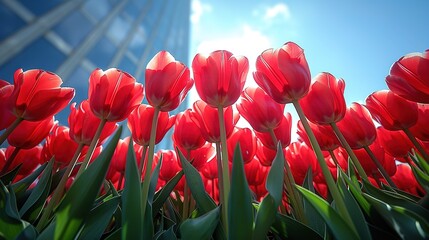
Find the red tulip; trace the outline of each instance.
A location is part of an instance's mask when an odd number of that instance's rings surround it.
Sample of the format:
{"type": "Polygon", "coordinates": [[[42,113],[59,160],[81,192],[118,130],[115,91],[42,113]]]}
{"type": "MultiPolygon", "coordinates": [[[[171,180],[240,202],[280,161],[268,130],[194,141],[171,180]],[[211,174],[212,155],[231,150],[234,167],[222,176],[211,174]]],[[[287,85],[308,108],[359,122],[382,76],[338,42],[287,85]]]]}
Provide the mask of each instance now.
{"type": "Polygon", "coordinates": [[[53,157],[55,157],[55,162],[60,164],[63,166],[67,166],[72,159],[74,154],[78,148],[78,144],[74,140],[70,138],[69,128],[65,126],[59,126],[55,126],[50,135],[47,136],[46,141],[43,147],[43,154],[45,161],[49,161],[53,157]]]}
{"type": "Polygon", "coordinates": [[[298,100],[305,96],[308,93],[311,80],[311,76],[307,61],[305,57],[303,49],[293,42],[288,42],[280,48],[275,50],[271,49],[266,50],[256,59],[256,72],[252,73],[257,84],[270,96],[277,102],[283,104],[298,100]]]}
{"type": "Polygon", "coordinates": [[[377,137],[375,125],[374,124],[369,111],[362,105],[358,103],[352,103],[352,105],[348,108],[344,117],[341,121],[338,122],[338,127],[348,143],[352,149],[357,149],[362,148],[371,144],[377,137]]]}
{"type": "Polygon", "coordinates": [[[215,156],[210,160],[208,160],[206,164],[203,166],[201,170],[200,170],[203,176],[208,179],[213,180],[218,178],[217,160],[216,156],[215,156]]]}
{"type": "Polygon", "coordinates": [[[0,130],[6,129],[15,119],[16,118],[12,112],[12,107],[9,99],[14,89],[14,86],[3,80],[0,80],[0,130]]]}
{"type": "MultiPolygon", "coordinates": [[[[394,159],[388,155],[386,155],[385,151],[382,147],[377,139],[368,147],[373,153],[378,160],[389,175],[390,176],[394,175],[396,171],[396,165],[394,159]]],[[[370,176],[380,178],[381,176],[377,167],[365,149],[359,149],[353,150],[358,159],[366,173],[370,176]]]]}
{"type": "Polygon", "coordinates": [[[344,95],[345,83],[343,79],[336,79],[332,74],[324,72],[319,74],[314,78],[307,96],[300,100],[300,103],[306,117],[314,123],[321,124],[328,124],[338,122],[344,117],[346,110],[346,105],[344,95]]]}
{"type": "MultiPolygon", "coordinates": [[[[155,108],[149,105],[142,104],[131,113],[128,118],[128,126],[132,134],[133,140],[137,143],[142,146],[149,146],[150,134],[152,127],[152,120],[155,112],[155,108]]],[[[155,144],[157,144],[162,140],[169,129],[175,124],[176,116],[170,117],[168,112],[160,112],[158,116],[156,133],[155,144]]]]}
{"type": "Polygon", "coordinates": [[[238,111],[249,123],[255,131],[262,132],[268,132],[274,128],[278,127],[283,118],[284,105],[277,103],[260,88],[258,87],[247,87],[241,94],[240,101],[236,105],[238,111]]]}
{"type": "Polygon", "coordinates": [[[254,157],[256,153],[257,147],[256,137],[255,136],[252,130],[248,128],[236,128],[231,135],[227,140],[228,159],[231,163],[233,160],[234,152],[237,145],[238,144],[240,144],[240,148],[243,162],[246,163],[250,162],[254,157]]]}
{"type": "Polygon", "coordinates": [[[397,165],[397,170],[395,174],[391,179],[394,181],[398,188],[402,190],[420,197],[424,196],[425,192],[424,190],[419,184],[415,178],[410,166],[407,164],[401,164],[397,165]]]}
{"type": "Polygon", "coordinates": [[[258,139],[257,144],[257,148],[256,155],[259,160],[260,164],[264,166],[271,166],[272,163],[276,155],[277,151],[267,147],[262,144],[258,139]]]}
{"type": "Polygon", "coordinates": [[[366,106],[371,113],[372,117],[385,128],[392,131],[405,129],[411,127],[416,124],[418,117],[418,110],[417,103],[409,101],[397,95],[391,91],[385,90],[381,90],[373,93],[367,97],[366,102],[366,106]]]}
{"type": "Polygon", "coordinates": [[[405,134],[403,131],[390,131],[381,126],[377,128],[377,138],[380,144],[386,152],[393,157],[398,158],[398,160],[406,161],[403,159],[406,158],[411,151],[414,146],[413,144],[405,134]]]}
{"type": "MultiPolygon", "coordinates": [[[[326,125],[320,125],[310,122],[308,122],[315,136],[317,141],[321,148],[321,150],[328,151],[333,150],[339,147],[340,145],[338,139],[330,126],[326,125]]],[[[301,121],[299,120],[297,124],[297,133],[300,140],[306,142],[307,146],[311,146],[308,136],[303,126],[301,121]]]]}
{"type": "MultiPolygon", "coordinates": [[[[192,119],[195,123],[200,128],[201,134],[206,141],[214,143],[220,142],[220,130],[219,123],[218,110],[210,106],[204,102],[198,99],[193,105],[193,109],[195,113],[192,115],[192,119]]],[[[232,106],[223,109],[224,115],[224,120],[226,132],[227,139],[231,134],[239,118],[239,114],[234,114],[232,106]]]]}
{"type": "Polygon", "coordinates": [[[429,103],[429,85],[428,81],[429,77],[429,50],[424,51],[426,52],[420,53],[414,53],[408,54],[402,57],[397,61],[393,64],[390,70],[390,74],[386,78],[386,82],[390,90],[391,90],[400,96],[414,102],[429,103]]]}
{"type": "MultiPolygon", "coordinates": [[[[279,126],[274,129],[274,134],[277,140],[281,144],[282,148],[283,148],[287,147],[290,143],[291,139],[291,127],[292,123],[291,114],[287,112],[283,117],[282,121],[281,121],[279,126]]],[[[274,142],[273,139],[269,133],[265,132],[255,132],[256,135],[265,146],[270,148],[274,150],[277,150],[277,143],[274,142]]]]}
{"type": "MultiPolygon", "coordinates": [[[[8,171],[9,171],[15,168],[19,165],[21,164],[21,166],[17,174],[21,175],[21,179],[22,178],[33,172],[33,171],[39,164],[43,163],[42,159],[41,158],[42,146],[38,145],[32,148],[28,149],[20,149],[17,154],[14,158],[12,163],[8,169],[8,171]]],[[[5,153],[5,158],[8,159],[11,157],[16,147],[10,146],[6,148],[5,153]]]]}
{"type": "Polygon", "coordinates": [[[326,162],[333,177],[336,179],[338,174],[337,171],[337,163],[344,172],[347,172],[348,168],[348,156],[347,152],[344,148],[340,147],[339,147],[332,151],[332,153],[335,158],[335,161],[333,158],[331,154],[327,155],[325,158],[326,162]]]}
{"type": "Polygon", "coordinates": [[[180,171],[181,167],[179,166],[177,157],[175,151],[169,150],[159,150],[155,156],[156,161],[154,160],[157,164],[162,154],[162,163],[159,174],[159,177],[161,180],[168,181],[171,179],[180,171]]]}
{"type": "Polygon", "coordinates": [[[222,107],[226,107],[230,106],[236,102],[240,95],[244,86],[249,67],[248,61],[246,57],[232,55],[232,53],[224,50],[213,51],[209,56],[205,56],[198,54],[193,58],[192,66],[195,82],[196,89],[201,99],[210,106],[215,108],[222,107]]]}
{"type": "MultiPolygon", "coordinates": [[[[174,130],[172,139],[173,137],[174,144],[184,150],[188,151],[199,148],[204,145],[206,141],[201,135],[199,127],[196,124],[191,118],[191,115],[194,114],[189,108],[182,113],[179,113],[176,118],[174,130]]],[[[186,152],[182,153],[186,156],[186,152]]]]}
{"type": "Polygon", "coordinates": [[[127,73],[118,69],[112,68],[105,71],[97,68],[91,74],[89,80],[89,91],[88,93],[90,106],[92,111],[98,118],[107,120],[108,121],[121,121],[127,118],[130,113],[140,104],[143,98],[143,84],[137,83],[134,77],[127,73]]]}
{"type": "MultiPolygon", "coordinates": [[[[80,107],[76,108],[76,103],[71,104],[71,111],[68,120],[70,128],[70,131],[69,131],[71,139],[79,143],[89,146],[91,142],[95,135],[97,127],[100,124],[101,120],[92,113],[88,100],[84,100],[79,106],[80,107]]],[[[114,122],[107,122],[104,126],[97,145],[101,145],[116,129],[118,125],[114,122]]]]}
{"type": "Polygon", "coordinates": [[[429,104],[418,104],[418,119],[416,124],[410,128],[411,133],[417,138],[423,141],[429,141],[429,127],[428,129],[429,123],[429,104]]]}
{"type": "Polygon", "coordinates": [[[176,61],[174,57],[167,51],[159,51],[149,62],[147,66],[145,75],[146,93],[147,100],[151,106],[158,108],[163,112],[167,112],[175,109],[182,103],[185,98],[187,93],[193,85],[193,81],[190,77],[190,71],[183,63],[176,61]]]}
{"type": "Polygon", "coordinates": [[[262,184],[265,183],[266,178],[268,174],[269,168],[260,164],[260,162],[255,158],[248,163],[244,165],[244,167],[246,178],[248,182],[249,186],[257,186],[262,184]]]}
{"type": "Polygon", "coordinates": [[[304,181],[306,174],[311,167],[312,171],[313,177],[315,177],[321,173],[321,169],[317,161],[315,154],[311,148],[304,143],[298,142],[292,142],[288,147],[285,152],[285,157],[290,166],[294,179],[297,184],[302,185],[304,181]]]}
{"type": "Polygon", "coordinates": [[[56,114],[64,108],[71,100],[74,96],[74,88],[61,88],[62,81],[60,77],[53,73],[37,69],[30,70],[23,72],[23,69],[18,69],[14,75],[14,88],[10,97],[13,105],[14,105],[13,110],[16,117],[31,121],[39,121],[56,114]]]}
{"type": "MultiPolygon", "coordinates": [[[[189,159],[194,167],[198,170],[202,169],[206,163],[216,156],[215,155],[215,149],[212,144],[213,143],[206,142],[203,146],[194,150],[190,150],[190,154],[189,159]]],[[[180,147],[179,146],[180,151],[184,154],[187,159],[189,157],[187,156],[186,155],[186,150],[180,149],[180,147]]],[[[181,168],[181,163],[179,160],[179,165],[181,168]]]]}
{"type": "Polygon", "coordinates": [[[40,142],[46,138],[53,128],[55,123],[54,122],[54,118],[53,116],[45,119],[45,120],[34,122],[26,121],[22,121],[7,138],[10,145],[19,148],[29,149],[34,147],[40,143],[40,142]]]}

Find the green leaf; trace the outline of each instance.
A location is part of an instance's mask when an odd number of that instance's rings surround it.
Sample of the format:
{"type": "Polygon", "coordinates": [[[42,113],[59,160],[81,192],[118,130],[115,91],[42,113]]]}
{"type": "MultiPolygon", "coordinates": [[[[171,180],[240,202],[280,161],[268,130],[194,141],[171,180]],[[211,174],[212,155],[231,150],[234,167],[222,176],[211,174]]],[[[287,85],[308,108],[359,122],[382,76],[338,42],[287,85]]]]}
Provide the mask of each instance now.
{"type": "Polygon", "coordinates": [[[22,164],[19,164],[19,165],[15,167],[15,168],[1,176],[0,177],[0,181],[2,181],[4,183],[8,184],[12,182],[16,176],[22,164]]]}
{"type": "Polygon", "coordinates": [[[416,167],[411,164],[410,163],[411,168],[416,179],[423,188],[424,188],[426,192],[429,192],[429,175],[425,173],[420,169],[416,167]]]}
{"type": "Polygon", "coordinates": [[[362,196],[362,192],[360,188],[356,187],[356,184],[354,184],[353,180],[349,178],[346,174],[342,172],[340,175],[340,178],[346,182],[348,186],[350,191],[359,205],[366,215],[366,216],[370,216],[371,214],[371,206],[367,200],[362,196]]]}
{"type": "Polygon", "coordinates": [[[6,239],[13,239],[20,234],[20,232],[24,230],[29,224],[21,220],[17,209],[15,196],[13,191],[11,190],[10,185],[8,188],[4,185],[2,181],[0,181],[0,235],[6,239]]]}
{"type": "Polygon", "coordinates": [[[304,239],[308,240],[313,239],[323,239],[322,236],[312,229],[300,222],[290,217],[281,214],[277,214],[276,219],[271,228],[275,234],[279,236],[283,239],[283,238],[292,239],[304,239]]]}
{"type": "Polygon", "coordinates": [[[272,165],[268,174],[266,182],[266,188],[269,193],[273,198],[274,199],[276,204],[276,208],[280,205],[282,201],[283,189],[284,169],[284,165],[285,159],[283,154],[283,150],[281,147],[280,142],[277,146],[277,153],[272,163],[272,165]]]}
{"type": "Polygon", "coordinates": [[[84,226],[82,231],[80,235],[79,234],[79,239],[100,239],[104,231],[110,222],[114,213],[118,206],[120,201],[120,197],[113,197],[91,210],[85,220],[84,226]]]}
{"type": "Polygon", "coordinates": [[[347,188],[345,184],[345,180],[343,178],[341,174],[337,181],[337,185],[340,192],[343,198],[349,213],[355,229],[356,229],[360,239],[372,239],[370,231],[367,224],[364,216],[358,204],[352,195],[347,188]]]}
{"type": "Polygon", "coordinates": [[[174,177],[168,181],[164,187],[157,192],[154,196],[154,200],[152,206],[152,214],[154,215],[160,210],[162,206],[171,194],[175,187],[183,176],[183,170],[180,170],[174,177]]]}
{"type": "Polygon", "coordinates": [[[126,166],[125,173],[125,183],[124,188],[122,194],[122,239],[142,239],[143,235],[142,222],[142,211],[140,177],[136,161],[135,153],[133,147],[132,139],[130,137],[130,141],[128,147],[126,166]]]}
{"type": "Polygon", "coordinates": [[[22,179],[17,182],[12,184],[12,188],[18,200],[21,196],[23,196],[25,192],[28,188],[39,176],[48,164],[49,163],[44,163],[44,164],[35,169],[31,174],[22,179]]]}
{"type": "Polygon", "coordinates": [[[39,181],[35,187],[31,192],[31,193],[27,200],[21,208],[19,212],[22,217],[33,223],[39,216],[43,209],[46,199],[49,195],[52,176],[52,172],[54,160],[52,158],[44,170],[42,175],[39,181]]]}
{"type": "Polygon", "coordinates": [[[228,229],[232,229],[229,232],[229,239],[252,239],[253,217],[254,219],[253,212],[252,197],[247,181],[244,170],[243,162],[239,144],[238,143],[235,149],[232,168],[231,183],[231,187],[229,196],[228,213],[228,221],[229,225],[228,229]]]}
{"type": "Polygon", "coordinates": [[[24,230],[20,232],[20,234],[15,238],[18,239],[36,239],[38,235],[37,231],[33,225],[28,225],[24,230]]]}
{"type": "Polygon", "coordinates": [[[381,201],[386,203],[386,204],[398,206],[405,208],[410,211],[412,211],[426,219],[429,219],[429,210],[426,209],[415,202],[414,202],[408,198],[398,195],[400,194],[384,191],[383,191],[375,187],[370,183],[366,181],[363,181],[365,189],[367,192],[369,194],[373,197],[381,201]]]}
{"type": "Polygon", "coordinates": [[[174,232],[173,226],[171,226],[171,227],[167,229],[169,230],[165,230],[161,232],[155,236],[155,240],[176,240],[177,238],[174,232]]]}
{"type": "MultiPolygon", "coordinates": [[[[325,235],[326,226],[325,222],[312,206],[307,206],[309,205],[308,201],[303,201],[304,213],[306,215],[307,223],[308,227],[309,227],[315,231],[321,236],[325,235]]],[[[316,193],[316,192],[313,185],[313,177],[312,168],[308,168],[303,184],[303,187],[314,193],[316,193]]]]}
{"type": "Polygon", "coordinates": [[[197,218],[190,219],[186,219],[180,226],[180,230],[182,239],[211,239],[213,233],[220,221],[219,220],[220,215],[219,211],[220,207],[217,207],[212,210],[202,215],[197,218]]]}
{"type": "Polygon", "coordinates": [[[397,233],[402,239],[429,239],[429,226],[424,218],[423,218],[417,214],[402,207],[387,204],[379,200],[368,194],[364,193],[363,195],[380,214],[390,225],[397,233]]]}
{"type": "Polygon", "coordinates": [[[411,158],[416,164],[424,173],[429,174],[429,163],[427,162],[428,160],[423,159],[423,157],[417,153],[415,155],[411,154],[410,155],[411,158]]]}
{"type": "Polygon", "coordinates": [[[265,239],[268,232],[275,220],[277,213],[277,208],[275,200],[270,194],[269,194],[264,197],[264,198],[260,204],[257,213],[254,226],[253,235],[253,239],[256,240],[261,239],[265,239]]]}
{"type": "Polygon", "coordinates": [[[83,223],[83,221],[87,213],[91,210],[93,203],[97,196],[104,179],[113,154],[122,131],[122,126],[118,129],[107,146],[100,155],[75,181],[64,197],[64,198],[58,207],[56,213],[56,220],[55,233],[52,237],[55,239],[72,239],[76,237],[83,223]]]}
{"type": "Polygon", "coordinates": [[[301,192],[305,199],[309,202],[325,221],[331,232],[337,239],[359,239],[358,237],[350,226],[346,224],[346,222],[327,202],[317,195],[311,192],[304,188],[297,186],[298,190],[301,192]]]}
{"type": "Polygon", "coordinates": [[[201,176],[197,170],[190,164],[178,149],[179,156],[182,166],[185,175],[186,181],[197,204],[197,207],[201,209],[201,213],[206,213],[216,208],[216,204],[207,193],[201,178],[201,176]]]}

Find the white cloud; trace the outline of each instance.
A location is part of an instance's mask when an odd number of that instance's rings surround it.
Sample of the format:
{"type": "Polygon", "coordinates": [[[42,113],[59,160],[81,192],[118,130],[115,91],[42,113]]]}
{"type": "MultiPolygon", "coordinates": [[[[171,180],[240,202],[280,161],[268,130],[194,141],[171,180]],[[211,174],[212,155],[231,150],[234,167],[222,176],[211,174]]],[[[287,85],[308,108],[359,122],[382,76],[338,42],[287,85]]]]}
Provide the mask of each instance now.
{"type": "Polygon", "coordinates": [[[267,8],[264,15],[264,19],[269,21],[279,16],[283,17],[286,21],[287,20],[291,18],[291,14],[289,8],[286,4],[283,3],[279,3],[275,5],[267,8]]]}
{"type": "Polygon", "coordinates": [[[204,3],[203,3],[199,0],[192,0],[191,7],[191,12],[192,10],[191,16],[191,20],[192,24],[197,24],[204,13],[211,12],[212,10],[212,9],[211,5],[204,3]]]}

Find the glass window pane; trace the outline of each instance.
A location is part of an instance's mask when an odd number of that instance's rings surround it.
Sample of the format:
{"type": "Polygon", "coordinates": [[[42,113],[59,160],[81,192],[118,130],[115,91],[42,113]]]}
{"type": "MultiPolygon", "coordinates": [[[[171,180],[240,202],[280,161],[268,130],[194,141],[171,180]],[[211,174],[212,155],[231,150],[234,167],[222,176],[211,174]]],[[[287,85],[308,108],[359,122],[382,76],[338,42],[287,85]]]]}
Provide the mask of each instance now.
{"type": "Polygon", "coordinates": [[[114,43],[118,45],[122,42],[126,35],[127,35],[130,28],[130,23],[125,19],[121,16],[117,16],[114,20],[112,24],[110,26],[107,33],[114,43]]]}
{"type": "Polygon", "coordinates": [[[111,41],[109,41],[106,37],[102,37],[98,43],[94,45],[94,46],[88,54],[87,57],[93,63],[98,67],[103,69],[103,70],[107,68],[117,49],[113,44],[111,41]]]}
{"type": "Polygon", "coordinates": [[[83,8],[86,12],[92,16],[97,20],[101,20],[103,17],[107,15],[107,14],[111,9],[111,5],[108,1],[104,0],[89,0],[84,4],[83,8]]]}
{"type": "Polygon", "coordinates": [[[15,14],[12,10],[1,4],[0,5],[0,22],[2,23],[0,29],[0,41],[4,39],[11,34],[15,32],[25,25],[25,22],[15,14]]]}
{"type": "Polygon", "coordinates": [[[19,2],[23,5],[31,12],[36,15],[43,15],[47,13],[49,11],[57,6],[61,3],[65,3],[65,1],[61,0],[55,0],[43,1],[43,3],[39,2],[41,1],[29,0],[20,0],[19,2]]]}
{"type": "Polygon", "coordinates": [[[136,66],[128,57],[124,56],[121,61],[117,67],[118,68],[122,70],[131,74],[131,75],[135,75],[136,67],[136,66]]]}
{"type": "Polygon", "coordinates": [[[54,27],[54,31],[60,36],[68,43],[74,48],[86,37],[93,27],[93,25],[80,11],[75,11],[68,15],[64,20],[54,27]]]}

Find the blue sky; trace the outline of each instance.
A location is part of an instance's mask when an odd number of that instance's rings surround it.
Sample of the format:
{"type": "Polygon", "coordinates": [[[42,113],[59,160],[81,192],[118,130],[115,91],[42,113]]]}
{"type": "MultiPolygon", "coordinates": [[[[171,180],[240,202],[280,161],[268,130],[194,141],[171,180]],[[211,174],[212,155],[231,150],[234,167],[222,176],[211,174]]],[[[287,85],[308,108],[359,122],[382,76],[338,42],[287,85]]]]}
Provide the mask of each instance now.
{"type": "MultiPolygon", "coordinates": [[[[207,53],[219,49],[226,49],[236,54],[248,56],[252,72],[256,57],[264,50],[271,47],[277,48],[287,41],[293,41],[300,45],[304,50],[313,76],[322,71],[328,71],[338,78],[343,78],[346,82],[345,96],[348,104],[354,101],[363,102],[368,95],[375,91],[387,88],[384,80],[392,63],[405,54],[413,52],[421,52],[429,48],[429,33],[427,11],[429,7],[429,1],[425,0],[417,1],[396,1],[382,0],[372,1],[368,0],[358,1],[318,1],[314,0],[302,1],[284,1],[266,0],[262,1],[192,0],[192,13],[191,47],[190,62],[197,52],[207,53]]],[[[249,84],[254,80],[249,76],[249,84]]]]}

